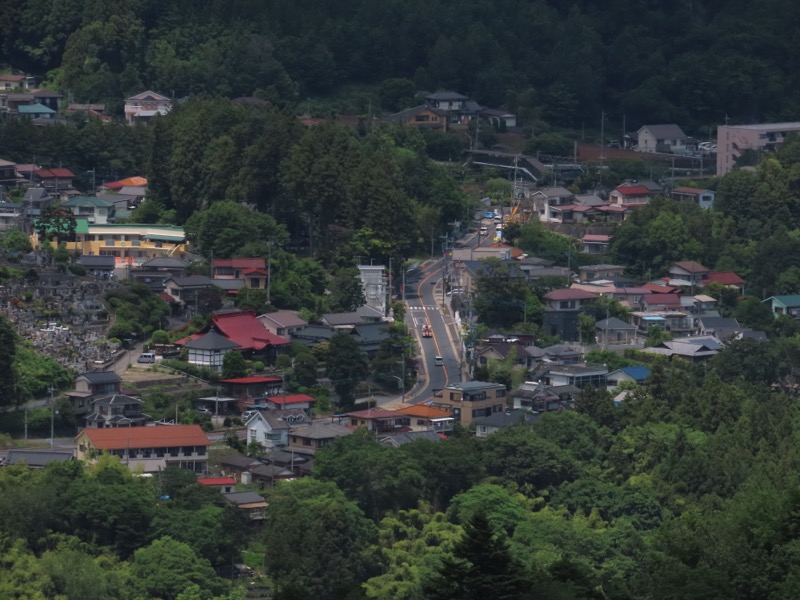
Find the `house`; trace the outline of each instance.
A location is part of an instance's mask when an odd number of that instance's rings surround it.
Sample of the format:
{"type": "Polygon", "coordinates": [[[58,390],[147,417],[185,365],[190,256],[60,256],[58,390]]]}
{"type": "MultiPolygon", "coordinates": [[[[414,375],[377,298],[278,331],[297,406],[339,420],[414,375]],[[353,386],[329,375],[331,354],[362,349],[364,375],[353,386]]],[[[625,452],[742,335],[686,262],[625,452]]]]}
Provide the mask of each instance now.
{"type": "Polygon", "coordinates": [[[521,409],[511,409],[488,416],[474,418],[476,438],[485,438],[503,428],[515,425],[524,424],[533,424],[539,419],[539,413],[519,408],[521,409]]]}
{"type": "Polygon", "coordinates": [[[248,483],[249,474],[251,469],[261,464],[259,460],[239,454],[229,452],[225,452],[219,458],[219,467],[222,475],[243,483],[248,483]]]}
{"type": "Polygon", "coordinates": [[[583,358],[583,352],[578,348],[563,344],[557,344],[543,349],[542,353],[541,360],[549,363],[558,364],[576,364],[581,362],[583,358]]]}
{"type": "Polygon", "coordinates": [[[687,149],[688,138],[679,126],[675,124],[663,124],[659,125],[645,125],[639,129],[637,133],[638,139],[638,150],[642,152],[655,152],[679,154],[685,153],[687,149]]]}
{"type": "Polygon", "coordinates": [[[52,168],[48,169],[42,168],[35,168],[32,174],[34,183],[40,187],[42,187],[51,194],[57,196],[62,192],[72,189],[75,176],[69,169],[63,168],[52,168]]]}
{"type": "Polygon", "coordinates": [[[603,254],[607,253],[609,246],[611,237],[609,235],[599,234],[586,234],[581,237],[582,250],[584,253],[591,254],[603,254]]]}
{"type": "Polygon", "coordinates": [[[49,463],[62,463],[74,460],[74,451],[21,449],[15,448],[9,450],[4,462],[2,464],[7,466],[14,465],[25,465],[31,470],[35,470],[44,469],[49,463]]]}
{"type": "Polygon", "coordinates": [[[643,348],[641,352],[665,356],[670,358],[677,357],[694,362],[703,362],[708,360],[717,354],[722,348],[721,342],[710,336],[705,336],[696,338],[689,337],[676,340],[668,340],[656,346],[643,348]]]}
{"type": "Polygon", "coordinates": [[[270,396],[265,398],[265,402],[268,408],[273,410],[286,409],[300,409],[304,411],[310,411],[313,407],[316,401],[314,398],[305,394],[293,394],[287,395],[283,394],[270,396]]]}
{"type": "Polygon", "coordinates": [[[649,376],[651,372],[649,368],[642,366],[627,366],[616,370],[608,374],[607,378],[607,386],[609,390],[617,387],[622,383],[630,382],[636,384],[643,384],[649,376]]]}
{"type": "Polygon", "coordinates": [[[224,498],[238,509],[244,512],[249,519],[255,521],[263,521],[266,517],[266,511],[267,503],[265,499],[257,493],[249,491],[243,492],[224,493],[224,498]]]}
{"type": "Polygon", "coordinates": [[[780,295],[767,298],[763,303],[768,305],[775,317],[787,315],[795,319],[800,318],[800,295],[780,295]]]}
{"type": "Polygon", "coordinates": [[[58,112],[40,102],[35,102],[30,104],[21,104],[17,106],[17,114],[19,117],[23,117],[34,120],[54,120],[58,112]]]}
{"type": "Polygon", "coordinates": [[[224,393],[237,398],[252,399],[262,399],[268,396],[282,393],[283,389],[283,383],[282,378],[278,377],[256,376],[247,376],[249,377],[233,378],[219,381],[223,386],[224,393]]]}
{"type": "Polygon", "coordinates": [[[96,462],[99,453],[106,452],[117,457],[132,470],[143,469],[144,472],[157,472],[169,467],[176,467],[204,474],[208,467],[208,451],[210,441],[199,425],[173,425],[167,426],[125,427],[85,429],[78,434],[75,439],[78,459],[90,463],[96,462]]]}
{"type": "Polygon", "coordinates": [[[725,288],[734,289],[738,291],[740,295],[744,295],[744,289],[745,283],[743,279],[734,272],[711,272],[713,273],[708,273],[702,283],[705,286],[716,284],[725,288]]]}
{"type": "Polygon", "coordinates": [[[28,90],[33,88],[37,84],[34,76],[22,74],[2,73],[0,76],[0,91],[21,90],[28,90]]]}
{"type": "Polygon", "coordinates": [[[163,116],[170,112],[172,108],[172,101],[167,97],[149,90],[130,97],[125,100],[124,111],[126,122],[130,124],[139,123],[145,124],[149,122],[157,115],[163,116]]]}
{"type": "Polygon", "coordinates": [[[618,186],[609,193],[609,200],[612,205],[623,206],[636,206],[648,204],[653,199],[653,193],[649,188],[643,185],[629,183],[625,183],[618,186]]]}
{"type": "Polygon", "coordinates": [[[677,310],[648,310],[644,311],[636,311],[629,313],[631,324],[637,327],[637,331],[645,335],[649,332],[652,327],[658,327],[663,331],[679,335],[688,335],[692,333],[694,329],[693,319],[684,312],[677,310]]]}
{"type": "Polygon", "coordinates": [[[586,363],[581,364],[557,365],[550,366],[544,378],[545,383],[552,387],[556,387],[569,385],[579,389],[589,386],[599,389],[606,387],[606,378],[609,372],[607,365],[597,365],[586,363]]]}
{"type": "MultiPolygon", "coordinates": [[[[51,206],[54,200],[43,187],[28,187],[23,197],[22,204],[26,209],[26,216],[35,218],[40,216],[43,210],[51,206]]],[[[2,176],[0,173],[0,185],[3,185],[2,176]]],[[[0,171],[2,168],[2,161],[0,161],[0,171]]]]}
{"type": "Polygon", "coordinates": [[[399,430],[397,431],[389,432],[379,435],[378,442],[383,446],[393,448],[398,448],[404,445],[422,440],[430,442],[440,442],[447,437],[443,434],[432,431],[405,431],[399,430]]]}
{"type": "Polygon", "coordinates": [[[78,264],[84,268],[87,274],[102,279],[110,279],[114,272],[116,266],[116,262],[114,256],[102,255],[98,256],[92,255],[78,257],[78,264]]]}
{"type": "Polygon", "coordinates": [[[603,345],[629,344],[635,342],[637,330],[636,326],[630,324],[616,317],[612,317],[595,322],[596,342],[603,345]]]}
{"type": "Polygon", "coordinates": [[[235,490],[236,480],[230,477],[207,477],[203,478],[198,478],[197,483],[205,487],[219,490],[223,493],[231,493],[235,490]]]}
{"type": "Polygon", "coordinates": [[[25,211],[23,205],[18,203],[4,202],[0,202],[0,231],[6,231],[10,229],[21,229],[22,221],[25,215],[25,211]]]}
{"type": "Polygon", "coordinates": [[[368,409],[349,412],[339,416],[338,421],[342,425],[353,428],[365,427],[368,431],[381,434],[397,430],[401,430],[408,431],[406,425],[410,422],[410,418],[396,412],[396,411],[377,408],[370,408],[368,409]]]}
{"type": "Polygon", "coordinates": [[[48,108],[52,111],[54,115],[58,113],[60,108],[60,103],[63,97],[60,93],[42,88],[42,89],[33,90],[32,94],[35,101],[48,108]]]}
{"type": "Polygon", "coordinates": [[[388,123],[395,123],[413,127],[438,130],[446,130],[448,125],[447,112],[448,111],[425,105],[420,105],[415,107],[409,108],[393,114],[385,118],[388,123]]]}
{"type": "Polygon", "coordinates": [[[221,372],[225,354],[231,350],[240,348],[239,344],[221,335],[215,331],[212,330],[198,338],[188,340],[181,345],[188,350],[187,362],[202,367],[207,367],[217,372],[221,372]]]}
{"type": "Polygon", "coordinates": [[[491,360],[498,361],[504,360],[514,353],[514,365],[528,368],[530,365],[530,356],[527,352],[525,346],[521,344],[510,342],[498,342],[477,349],[476,354],[476,361],[479,366],[487,366],[491,360]]]}
{"type": "Polygon", "coordinates": [[[92,401],[92,411],[85,418],[87,428],[110,428],[143,426],[149,417],[140,410],[144,403],[141,399],[123,394],[116,393],[97,398],[92,401]]]}
{"type": "Polygon", "coordinates": [[[695,323],[696,327],[694,333],[701,336],[713,336],[722,341],[734,338],[743,330],[737,319],[714,316],[702,316],[695,319],[695,323]]]}
{"type": "Polygon", "coordinates": [[[333,313],[323,314],[321,320],[322,324],[335,330],[352,330],[356,324],[359,324],[365,322],[361,315],[356,312],[350,312],[346,313],[333,313]]]}
{"type": "Polygon", "coordinates": [[[739,158],[747,151],[752,151],[757,153],[772,152],[778,148],[785,140],[789,134],[800,131],[800,122],[780,122],[776,123],[770,123],[735,125],[718,125],[717,133],[716,176],[722,176],[733,170],[739,158]]]}
{"type": "Polygon", "coordinates": [[[620,265],[604,264],[599,264],[595,265],[591,265],[581,266],[579,269],[579,280],[582,282],[589,282],[600,279],[601,280],[605,280],[615,276],[620,275],[624,272],[625,267],[620,265]]]}
{"type": "Polygon", "coordinates": [[[507,129],[516,127],[516,115],[510,112],[502,110],[489,108],[484,108],[479,112],[479,116],[489,121],[495,127],[499,129],[505,128],[507,129]]]}
{"type": "Polygon", "coordinates": [[[130,274],[131,278],[138,282],[146,285],[155,291],[160,291],[164,290],[166,281],[171,278],[178,280],[188,277],[189,263],[182,259],[169,256],[160,256],[144,261],[140,265],[130,268],[130,274]]]}
{"type": "Polygon", "coordinates": [[[276,335],[268,331],[252,310],[242,311],[218,312],[212,314],[211,321],[212,326],[226,337],[237,344],[242,351],[249,352],[257,352],[266,354],[269,361],[273,361],[278,353],[289,347],[290,342],[287,338],[276,335]]]}
{"type": "Polygon", "coordinates": [[[244,286],[253,289],[266,289],[269,277],[265,258],[232,258],[230,259],[214,259],[212,263],[212,275],[214,280],[235,279],[244,281],[244,286]]]}
{"type": "Polygon", "coordinates": [[[282,447],[288,445],[288,435],[290,424],[269,411],[264,411],[256,410],[245,423],[245,427],[247,432],[247,444],[257,443],[267,450],[282,447]]]}
{"type": "Polygon", "coordinates": [[[597,209],[601,216],[610,223],[621,223],[628,219],[635,209],[642,205],[638,204],[631,204],[627,205],[621,204],[607,204],[609,205],[598,206],[597,209]]]}
{"type": "MultiPolygon", "coordinates": [[[[440,91],[434,93],[428,94],[424,96],[425,101],[428,106],[437,109],[448,112],[458,113],[464,109],[466,103],[469,99],[468,97],[453,91],[440,91]]],[[[454,120],[451,116],[451,122],[454,120]]],[[[459,122],[456,118],[455,122],[459,122]]]]}
{"type": "Polygon", "coordinates": [[[533,202],[533,212],[537,214],[540,221],[549,222],[553,220],[551,208],[555,206],[575,205],[575,195],[570,191],[563,187],[550,187],[537,190],[530,195],[533,202]]]}
{"type": "Polygon", "coordinates": [[[669,270],[670,282],[679,285],[701,286],[703,281],[710,273],[710,269],[694,261],[681,261],[673,264],[669,270]]]}
{"type": "Polygon", "coordinates": [[[684,307],[680,294],[643,294],[640,305],[645,311],[672,310],[681,311],[684,307]]]}
{"type": "Polygon", "coordinates": [[[288,448],[298,452],[312,454],[316,451],[322,449],[336,438],[339,437],[352,434],[353,430],[333,422],[316,420],[309,424],[291,427],[289,431],[289,444],[288,448]]]}
{"type": "Polygon", "coordinates": [[[215,285],[213,280],[203,275],[192,275],[185,277],[169,277],[164,282],[164,291],[176,301],[179,302],[181,307],[185,309],[194,307],[197,310],[197,303],[201,292],[212,289],[215,285]]]}
{"type": "Polygon", "coordinates": [[[16,163],[9,161],[0,159],[0,186],[12,187],[16,185],[18,180],[16,163]]]}
{"type": "Polygon", "coordinates": [[[599,294],[577,289],[559,289],[550,291],[543,296],[546,303],[543,319],[543,330],[549,335],[559,336],[562,340],[573,341],[578,340],[578,316],[585,305],[597,299],[599,294]]]}
{"type": "Polygon", "coordinates": [[[454,417],[454,421],[464,427],[468,427],[476,417],[485,416],[505,411],[506,405],[506,389],[504,385],[495,383],[476,381],[449,384],[431,399],[431,405],[447,411],[454,417]]]}
{"type": "Polygon", "coordinates": [[[69,210],[78,218],[86,219],[88,223],[101,225],[106,224],[114,219],[114,212],[112,204],[94,196],[76,196],[61,205],[69,210]]]}
{"type": "Polygon", "coordinates": [[[563,411],[574,407],[575,403],[581,392],[579,388],[571,385],[551,386],[541,381],[527,381],[512,393],[512,403],[513,409],[522,409],[538,413],[563,411]]]}
{"type": "Polygon", "coordinates": [[[709,208],[713,205],[715,194],[714,190],[678,186],[673,189],[670,196],[673,200],[693,202],[702,208],[709,208]]]}
{"type": "Polygon", "coordinates": [[[259,316],[258,319],[261,323],[270,333],[287,338],[293,337],[293,334],[305,327],[308,323],[303,319],[299,317],[296,311],[283,310],[270,313],[266,313],[259,316]]]}
{"type": "Polygon", "coordinates": [[[437,433],[446,434],[451,433],[453,429],[454,418],[450,412],[427,404],[412,404],[395,410],[395,412],[408,418],[407,426],[413,431],[432,431],[437,433]]]}
{"type": "Polygon", "coordinates": [[[93,400],[99,397],[121,393],[120,392],[122,378],[114,371],[96,371],[81,374],[76,377],[74,385],[76,389],[65,393],[76,415],[81,415],[86,413],[91,409],[93,400]]]}

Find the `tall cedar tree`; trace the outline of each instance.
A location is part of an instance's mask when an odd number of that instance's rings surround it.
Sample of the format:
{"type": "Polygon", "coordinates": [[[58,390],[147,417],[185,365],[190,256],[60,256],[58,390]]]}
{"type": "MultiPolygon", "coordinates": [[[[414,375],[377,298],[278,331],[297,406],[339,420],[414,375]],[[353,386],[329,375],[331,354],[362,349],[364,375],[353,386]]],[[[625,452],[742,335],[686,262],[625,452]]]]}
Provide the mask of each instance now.
{"type": "Polygon", "coordinates": [[[454,549],[454,558],[445,560],[437,573],[426,587],[426,597],[432,600],[483,600],[489,598],[496,600],[509,600],[521,598],[525,587],[524,579],[522,575],[523,568],[512,558],[506,539],[496,534],[484,513],[480,512],[475,514],[465,526],[463,536],[454,549]]]}

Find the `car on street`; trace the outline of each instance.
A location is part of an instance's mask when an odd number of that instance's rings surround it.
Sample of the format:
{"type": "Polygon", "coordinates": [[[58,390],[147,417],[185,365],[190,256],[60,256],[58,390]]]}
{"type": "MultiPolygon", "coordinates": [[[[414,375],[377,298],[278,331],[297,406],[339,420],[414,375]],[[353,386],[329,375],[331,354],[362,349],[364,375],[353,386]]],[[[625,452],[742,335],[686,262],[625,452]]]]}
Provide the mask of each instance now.
{"type": "Polygon", "coordinates": [[[486,219],[494,219],[495,215],[496,214],[492,211],[488,211],[484,213],[483,218],[486,219]]]}

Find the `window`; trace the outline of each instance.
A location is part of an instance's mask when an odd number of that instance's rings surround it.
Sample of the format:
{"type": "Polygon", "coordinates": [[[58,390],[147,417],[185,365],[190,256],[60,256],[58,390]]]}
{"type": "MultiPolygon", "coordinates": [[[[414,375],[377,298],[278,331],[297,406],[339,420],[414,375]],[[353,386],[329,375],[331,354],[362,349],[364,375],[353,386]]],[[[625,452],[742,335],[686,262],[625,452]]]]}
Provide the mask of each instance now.
{"type": "Polygon", "coordinates": [[[575,302],[574,300],[571,300],[567,301],[561,301],[559,304],[559,308],[563,310],[564,309],[571,309],[575,308],[575,302]]]}
{"type": "Polygon", "coordinates": [[[311,446],[311,440],[307,438],[304,438],[303,441],[303,445],[306,446],[311,446]]]}
{"type": "Polygon", "coordinates": [[[185,456],[191,456],[193,453],[194,448],[192,447],[183,447],[182,449],[184,457],[185,456]]]}
{"type": "Polygon", "coordinates": [[[206,447],[204,446],[200,446],[196,447],[196,454],[199,456],[204,456],[206,453],[206,447]]]}

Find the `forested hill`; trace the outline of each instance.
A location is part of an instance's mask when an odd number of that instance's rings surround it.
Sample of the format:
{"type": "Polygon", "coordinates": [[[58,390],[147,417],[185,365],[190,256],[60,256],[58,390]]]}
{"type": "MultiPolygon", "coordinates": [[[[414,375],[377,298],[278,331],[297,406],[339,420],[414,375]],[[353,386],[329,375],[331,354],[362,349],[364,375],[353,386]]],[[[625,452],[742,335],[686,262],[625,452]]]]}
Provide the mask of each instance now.
{"type": "MultiPolygon", "coordinates": [[[[679,122],[691,132],[722,121],[726,116],[734,121],[785,120],[800,118],[798,99],[788,92],[797,88],[800,71],[791,24],[800,22],[800,4],[793,0],[764,0],[756,4],[742,0],[618,0],[565,2],[554,0],[402,0],[340,0],[334,3],[311,0],[0,0],[0,64],[47,77],[48,83],[71,94],[75,101],[111,101],[148,87],[176,97],[202,92],[234,96],[257,94],[283,104],[330,94],[347,83],[379,84],[397,78],[413,82],[411,89],[455,89],[485,105],[508,108],[530,121],[540,119],[553,125],[590,127],[604,110],[619,122],[623,113],[633,127],[646,122],[679,122]]],[[[410,97],[383,98],[385,109],[395,110],[412,101],[410,97]]]]}

